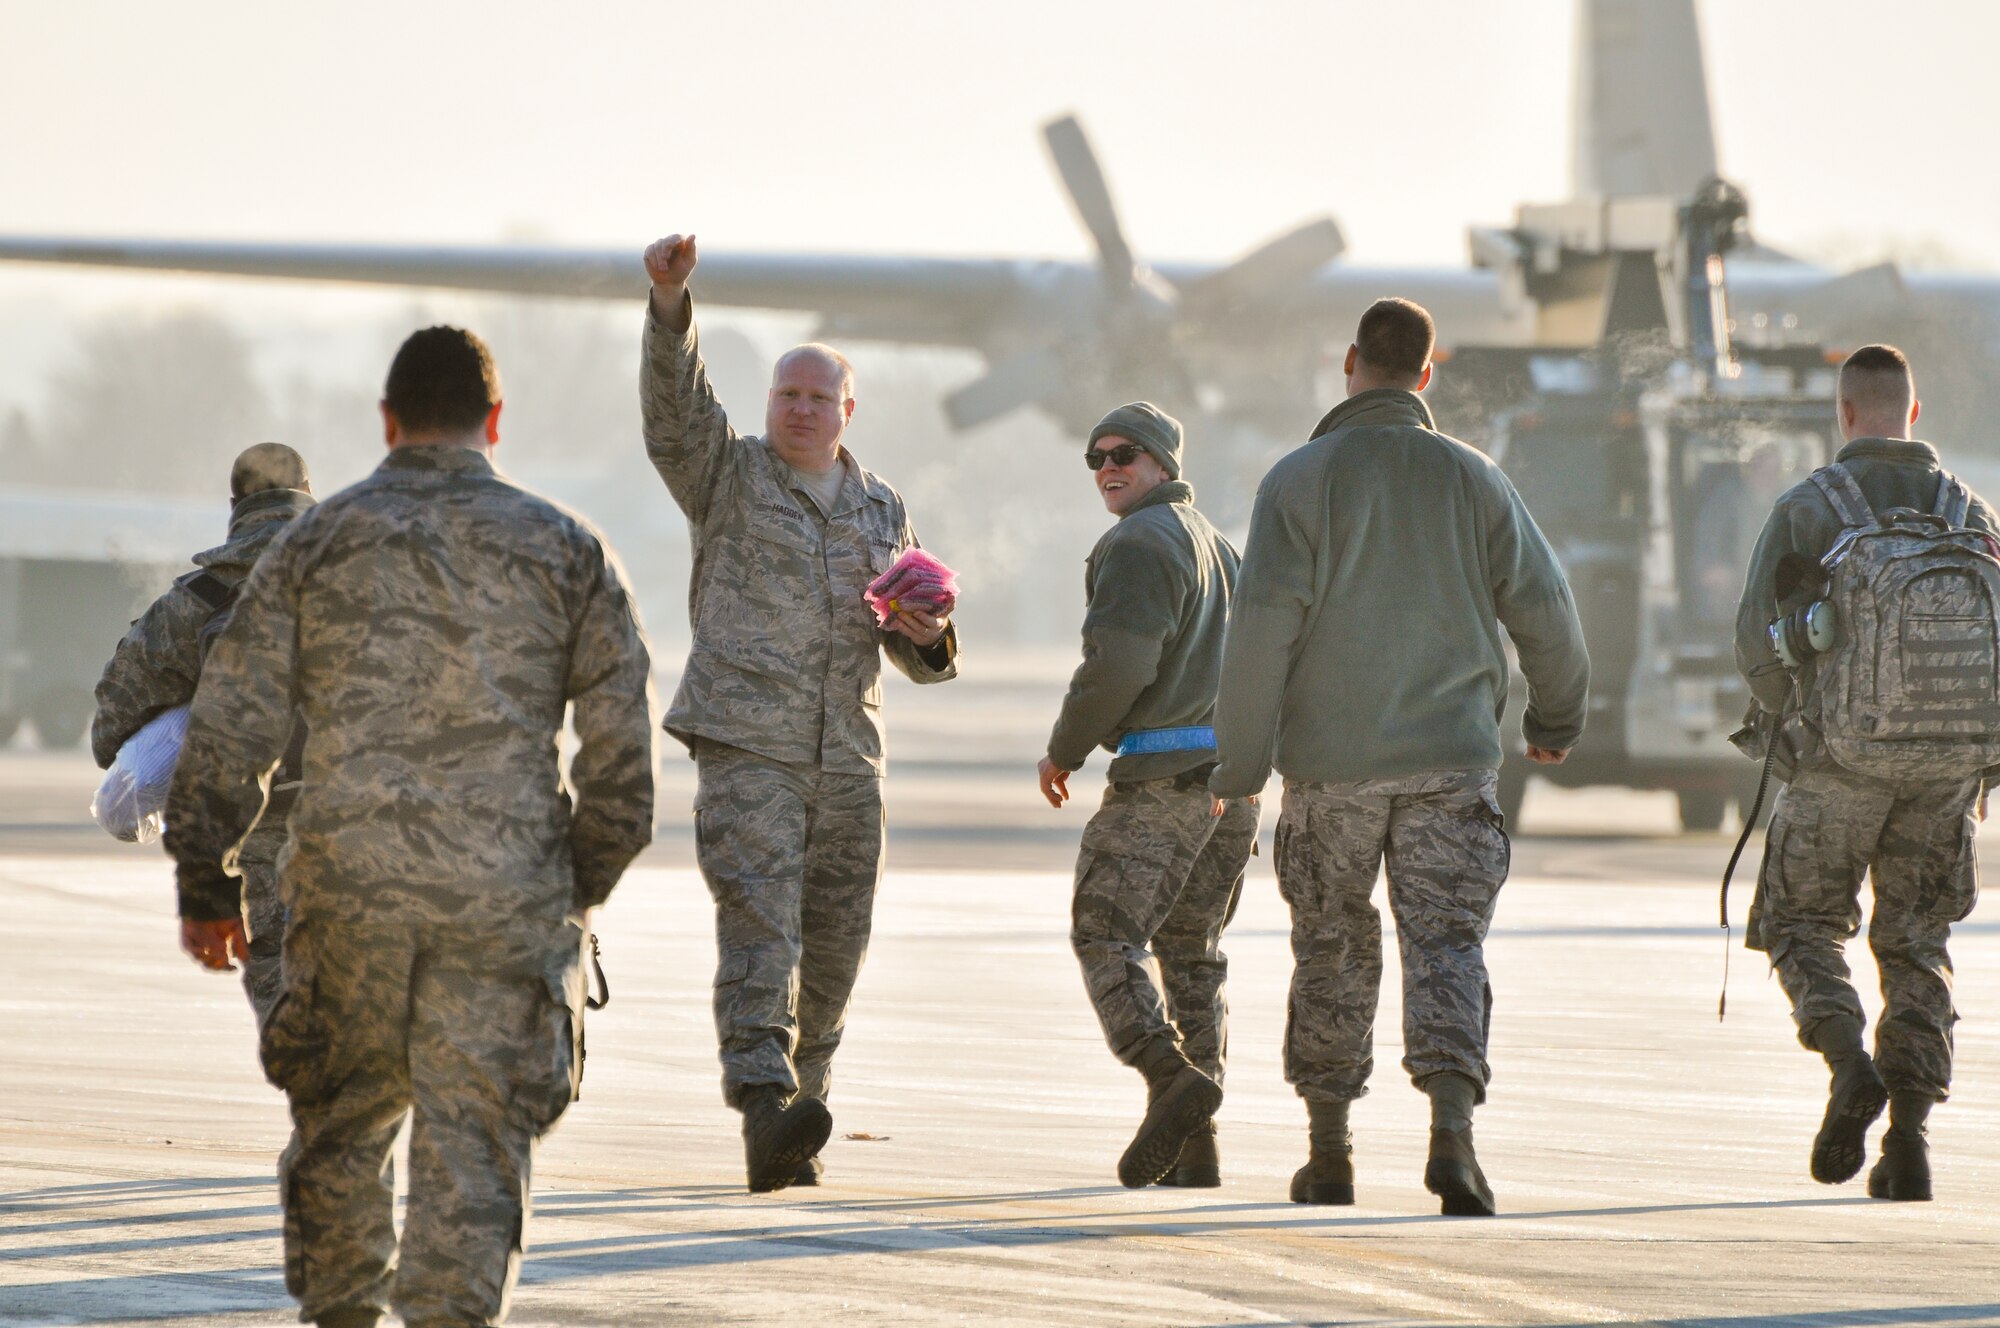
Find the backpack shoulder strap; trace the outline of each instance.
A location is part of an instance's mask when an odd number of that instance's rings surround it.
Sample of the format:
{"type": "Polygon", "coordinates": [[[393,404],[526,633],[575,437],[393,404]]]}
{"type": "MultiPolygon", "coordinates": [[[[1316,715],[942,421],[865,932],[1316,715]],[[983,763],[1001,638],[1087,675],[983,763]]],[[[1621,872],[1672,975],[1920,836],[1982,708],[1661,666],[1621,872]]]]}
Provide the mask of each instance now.
{"type": "Polygon", "coordinates": [[[1809,478],[1825,497],[1844,526],[1874,529],[1879,524],[1869,504],[1848,468],[1837,460],[1814,472],[1809,478]]]}
{"type": "Polygon", "coordinates": [[[1952,528],[1963,528],[1968,518],[1970,501],[1970,494],[1962,482],[1950,472],[1941,470],[1938,494],[1932,513],[1941,518],[1952,528]]]}

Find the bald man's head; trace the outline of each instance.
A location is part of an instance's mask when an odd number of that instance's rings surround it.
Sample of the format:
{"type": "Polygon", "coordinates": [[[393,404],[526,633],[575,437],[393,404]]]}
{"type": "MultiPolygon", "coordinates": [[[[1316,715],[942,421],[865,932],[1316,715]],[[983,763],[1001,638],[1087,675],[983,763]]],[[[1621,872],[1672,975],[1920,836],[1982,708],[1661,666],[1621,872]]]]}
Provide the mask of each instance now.
{"type": "Polygon", "coordinates": [[[818,361],[838,372],[842,399],[852,398],[854,386],[854,375],[851,363],[842,353],[822,343],[805,343],[794,347],[780,356],[773,369],[773,387],[777,385],[788,366],[802,359],[818,361]]]}
{"type": "Polygon", "coordinates": [[[1870,344],[1852,352],[1842,364],[1838,377],[1837,400],[1841,427],[1848,438],[1865,437],[1907,438],[1915,419],[1917,403],[1913,375],[1908,358],[1898,348],[1885,344],[1870,344]]]}

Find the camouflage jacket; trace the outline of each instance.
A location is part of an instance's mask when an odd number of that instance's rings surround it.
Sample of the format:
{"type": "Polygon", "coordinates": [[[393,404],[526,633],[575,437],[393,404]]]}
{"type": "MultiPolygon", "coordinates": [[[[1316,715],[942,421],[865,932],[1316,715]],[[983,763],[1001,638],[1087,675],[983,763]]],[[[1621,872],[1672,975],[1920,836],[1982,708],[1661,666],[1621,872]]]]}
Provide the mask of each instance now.
{"type": "Polygon", "coordinates": [[[97,707],[91,730],[92,752],[100,768],[109,768],[124,743],[157,714],[192,700],[201,673],[203,650],[202,631],[217,607],[201,595],[197,584],[206,572],[230,588],[238,587],[269,545],[294,517],[314,506],[313,496],[297,490],[267,490],[245,496],[232,507],[226,542],[194,556],[195,570],[182,576],[136,620],[116,648],[96,688],[97,707]]]}
{"type": "Polygon", "coordinates": [[[404,909],[492,929],[539,924],[602,901],[651,834],[653,791],[648,648],[615,559],[585,523],[500,477],[480,451],[438,445],[395,449],[371,476],[318,505],[255,568],[205,666],[167,808],[165,844],[177,861],[181,916],[203,920],[236,916],[240,890],[222,860],[259,815],[262,779],[281,756],[295,706],[308,727],[302,784],[279,867],[281,896],[360,909],[404,909]],[[566,787],[557,756],[568,701],[578,743],[566,787]]]}
{"type": "Polygon", "coordinates": [[[843,453],[848,473],[832,513],[823,519],[811,499],[794,488],[790,471],[760,439],[736,434],[705,377],[689,300],[686,331],[671,330],[649,311],[644,339],[642,402],[647,453],[689,521],[694,556],[689,599],[693,646],[664,726],[685,743],[702,736],[787,763],[818,765],[829,772],[881,774],[886,752],[881,712],[881,654],[917,683],[943,682],[957,675],[955,629],[930,649],[878,628],[863,589],[917,541],[898,492],[843,453]]]}
{"type": "MultiPolygon", "coordinates": [[[[1074,675],[1047,748],[1051,761],[1065,769],[1079,769],[1094,745],[1116,753],[1119,740],[1129,731],[1212,724],[1231,594],[1239,563],[1237,552],[1194,507],[1194,489],[1182,481],[1168,481],[1144,497],[1100,538],[1086,563],[1086,615],[1082,629],[1084,658],[1074,675]]],[[[1118,756],[1109,764],[1108,777],[1119,781],[1167,778],[1215,761],[1214,748],[1118,756]]]]}

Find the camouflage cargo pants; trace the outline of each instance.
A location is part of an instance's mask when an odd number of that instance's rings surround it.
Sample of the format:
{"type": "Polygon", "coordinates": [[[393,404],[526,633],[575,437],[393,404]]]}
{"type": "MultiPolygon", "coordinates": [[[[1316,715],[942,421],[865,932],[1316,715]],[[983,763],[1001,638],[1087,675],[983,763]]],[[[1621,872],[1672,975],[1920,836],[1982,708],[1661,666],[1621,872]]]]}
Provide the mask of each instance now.
{"type": "Polygon", "coordinates": [[[1226,960],[1219,941],[1235,911],[1258,824],[1258,808],[1248,800],[1229,800],[1222,817],[1213,817],[1204,774],[1176,778],[1112,783],[1084,832],[1076,871],[1071,942],[1081,964],[1086,989],[1114,1055],[1132,1065],[1153,1037],[1173,1037],[1193,1064],[1221,1082],[1226,1054],[1226,960]],[[1161,981],[1154,982],[1148,947],[1161,981]]]}
{"type": "Polygon", "coordinates": [[[884,819],[879,778],[776,762],[727,745],[701,739],[696,748],[698,787],[695,803],[698,863],[715,904],[718,960],[713,997],[725,1100],[735,1106],[744,1088],[767,1083],[824,1100],[830,1091],[831,1062],[844,1030],[850,998],[867,953],[882,859],[884,819]]]}
{"type": "Polygon", "coordinates": [[[276,860],[287,838],[287,827],[282,822],[272,827],[258,826],[245,841],[237,859],[243,874],[243,898],[249,933],[249,956],[243,965],[242,982],[260,1027],[268,1017],[282,988],[281,959],[286,913],[278,894],[276,860]]]}
{"type": "Polygon", "coordinates": [[[295,1131],[279,1167],[287,1287],[309,1320],[348,1307],[394,1308],[408,1323],[499,1323],[504,1316],[523,1246],[533,1146],[572,1101],[581,1069],[583,977],[578,927],[568,922],[507,943],[488,930],[295,909],[285,942],[283,991],[259,1038],[266,1075],[289,1096],[295,1131]],[[408,1203],[399,1247],[390,1172],[393,1145],[406,1117],[410,1117],[408,1203]]]}
{"type": "Polygon", "coordinates": [[[1481,1099],[1491,1074],[1486,1055],[1492,1000],[1482,948],[1511,857],[1491,771],[1445,771],[1391,779],[1333,783],[1287,781],[1276,836],[1276,864],[1280,893],[1291,910],[1294,963],[1284,1055],[1286,1077],[1304,1099],[1351,1100],[1364,1094],[1373,1066],[1373,1032],[1382,973],[1382,920],[1371,899],[1379,872],[1386,866],[1389,903],[1395,918],[1403,973],[1405,1069],[1416,1084],[1439,1072],[1458,1073],[1480,1086],[1481,1099]]]}
{"type": "Polygon", "coordinates": [[[1942,1100],[1949,1087],[1955,1022],[1947,941],[1951,924],[1967,917],[1977,897],[1973,814],[1978,780],[1890,782],[1834,768],[1801,770],[1779,796],[1767,837],[1749,943],[1768,951],[1806,1045],[1818,1024],[1831,1016],[1865,1017],[1844,957],[1844,943],[1860,929],[1860,883],[1872,871],[1875,898],[1868,940],[1878,965],[1884,1006],[1876,1031],[1877,1067],[1892,1090],[1920,1091],[1942,1100]]]}

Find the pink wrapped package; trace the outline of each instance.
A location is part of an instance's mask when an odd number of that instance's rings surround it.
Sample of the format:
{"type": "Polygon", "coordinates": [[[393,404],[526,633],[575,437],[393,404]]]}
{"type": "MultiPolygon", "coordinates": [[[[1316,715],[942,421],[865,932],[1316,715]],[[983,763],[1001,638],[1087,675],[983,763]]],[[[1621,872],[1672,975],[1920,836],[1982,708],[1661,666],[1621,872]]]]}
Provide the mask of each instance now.
{"type": "Polygon", "coordinates": [[[958,587],[956,573],[920,548],[911,548],[904,553],[891,568],[866,587],[865,597],[876,612],[879,624],[886,624],[899,610],[918,610],[940,616],[949,612],[955,606],[958,587]]]}

